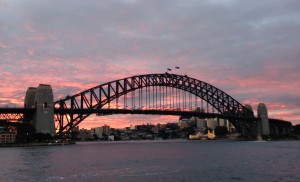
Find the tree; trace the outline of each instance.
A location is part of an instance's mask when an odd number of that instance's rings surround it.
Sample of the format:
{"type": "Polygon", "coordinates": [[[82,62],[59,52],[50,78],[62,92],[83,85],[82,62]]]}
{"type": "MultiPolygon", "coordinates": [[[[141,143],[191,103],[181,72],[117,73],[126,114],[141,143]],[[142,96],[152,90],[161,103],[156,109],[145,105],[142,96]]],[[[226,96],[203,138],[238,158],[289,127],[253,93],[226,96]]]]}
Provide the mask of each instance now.
{"type": "MultiPolygon", "coordinates": [[[[71,134],[71,139],[72,141],[76,141],[80,139],[78,139],[79,131],[72,131],[71,134]]],[[[96,139],[96,138],[95,137],[95,139],[96,139]]]]}

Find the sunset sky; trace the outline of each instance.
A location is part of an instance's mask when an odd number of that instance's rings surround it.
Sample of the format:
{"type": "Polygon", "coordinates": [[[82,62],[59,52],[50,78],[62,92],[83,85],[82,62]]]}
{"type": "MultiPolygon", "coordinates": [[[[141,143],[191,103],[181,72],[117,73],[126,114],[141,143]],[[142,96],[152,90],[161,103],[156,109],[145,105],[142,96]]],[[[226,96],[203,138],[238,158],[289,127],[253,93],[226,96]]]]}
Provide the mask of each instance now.
{"type": "MultiPolygon", "coordinates": [[[[267,105],[270,117],[292,121],[293,124],[300,124],[300,0],[243,0],[113,0],[109,1],[93,0],[86,1],[80,0],[0,0],[0,107],[22,107],[26,89],[31,86],[36,86],[40,83],[49,84],[53,87],[55,100],[74,94],[106,82],[134,75],[153,73],[164,73],[169,68],[180,67],[175,74],[186,74],[191,77],[207,82],[224,91],[243,104],[251,104],[255,110],[260,101],[267,105]]],[[[79,126],[87,128],[106,124],[116,127],[123,127],[131,124],[177,122],[179,117],[161,116],[146,116],[115,115],[107,117],[90,117],[79,126]]]]}

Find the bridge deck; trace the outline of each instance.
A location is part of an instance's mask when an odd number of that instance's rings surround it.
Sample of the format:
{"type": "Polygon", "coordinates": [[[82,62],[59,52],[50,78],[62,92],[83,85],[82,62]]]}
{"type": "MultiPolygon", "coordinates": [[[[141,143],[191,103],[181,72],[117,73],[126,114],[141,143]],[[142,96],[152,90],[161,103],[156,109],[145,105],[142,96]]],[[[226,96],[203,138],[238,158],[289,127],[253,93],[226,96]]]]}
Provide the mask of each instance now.
{"type": "MultiPolygon", "coordinates": [[[[225,114],[213,113],[207,113],[191,111],[166,110],[147,110],[133,109],[135,110],[127,109],[56,109],[55,107],[54,112],[56,114],[71,114],[69,113],[76,114],[96,114],[101,115],[122,114],[139,114],[160,115],[173,115],[180,116],[184,115],[189,116],[194,116],[204,118],[215,118],[217,117],[227,119],[236,119],[232,116],[224,115],[225,114]]],[[[33,113],[37,110],[33,108],[0,108],[0,114],[16,114],[33,113]]]]}
{"type": "Polygon", "coordinates": [[[29,113],[33,113],[37,110],[34,108],[0,108],[0,113],[5,114],[20,114],[29,113]]]}

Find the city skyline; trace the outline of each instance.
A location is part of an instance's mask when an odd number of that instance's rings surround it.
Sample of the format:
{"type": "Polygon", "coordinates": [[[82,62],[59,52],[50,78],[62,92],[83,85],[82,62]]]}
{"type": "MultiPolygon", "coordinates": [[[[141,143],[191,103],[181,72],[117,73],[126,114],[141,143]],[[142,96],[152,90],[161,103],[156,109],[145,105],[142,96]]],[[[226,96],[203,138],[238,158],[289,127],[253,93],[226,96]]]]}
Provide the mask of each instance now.
{"type": "MultiPolygon", "coordinates": [[[[300,2],[291,0],[241,1],[234,0],[214,1],[140,1],[130,0],[108,1],[69,1],[57,2],[45,0],[41,1],[0,0],[0,75],[2,79],[0,86],[0,107],[22,107],[27,87],[34,87],[41,83],[50,84],[53,88],[55,100],[74,94],[106,82],[135,75],[153,73],[165,73],[168,67],[172,69],[172,73],[186,75],[207,82],[226,92],[242,104],[251,104],[256,112],[257,103],[263,102],[267,105],[270,117],[283,119],[300,125],[300,91],[299,54],[300,44],[298,32],[300,31],[300,2]],[[181,69],[174,69],[177,65],[181,69]]],[[[177,116],[140,116],[119,115],[104,117],[104,123],[115,127],[146,123],[170,122],[179,120],[177,116]]],[[[82,127],[100,125],[98,117],[91,117],[82,123],[82,127]]]]}

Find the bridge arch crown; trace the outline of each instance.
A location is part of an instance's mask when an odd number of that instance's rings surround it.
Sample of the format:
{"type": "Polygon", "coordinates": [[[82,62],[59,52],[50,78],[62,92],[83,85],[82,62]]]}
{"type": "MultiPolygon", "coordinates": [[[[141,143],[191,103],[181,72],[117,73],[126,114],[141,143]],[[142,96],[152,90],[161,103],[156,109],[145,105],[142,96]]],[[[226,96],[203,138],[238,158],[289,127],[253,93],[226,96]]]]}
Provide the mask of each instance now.
{"type": "MultiPolygon", "coordinates": [[[[139,93],[144,90],[148,95],[147,89],[152,88],[173,88],[177,90],[182,90],[193,95],[197,98],[204,100],[220,113],[229,116],[227,117],[246,118],[254,118],[253,112],[249,110],[229,95],[221,90],[205,82],[189,77],[186,75],[180,75],[166,73],[162,74],[152,74],[138,75],[108,82],[89,89],[75,95],[66,97],[66,98],[55,102],[55,107],[58,109],[80,109],[101,110],[105,105],[109,105],[114,99],[118,108],[118,99],[123,97],[125,103],[125,98],[134,99],[135,95],[134,94],[138,89],[139,93]],[[131,93],[128,97],[127,95],[131,93]]],[[[56,119],[59,123],[59,131],[69,130],[78,124],[91,114],[76,114],[72,113],[70,114],[57,114],[56,119]],[[67,124],[64,124],[63,118],[65,118],[67,124]]],[[[239,131],[245,130],[245,128],[251,128],[247,124],[233,121],[233,123],[239,131]]],[[[124,102],[124,108],[128,107],[124,102]]],[[[160,90],[163,94],[165,90],[160,90]]],[[[154,94],[152,97],[154,103],[154,94]]],[[[146,97],[146,103],[147,101],[147,95],[146,97]]]]}

